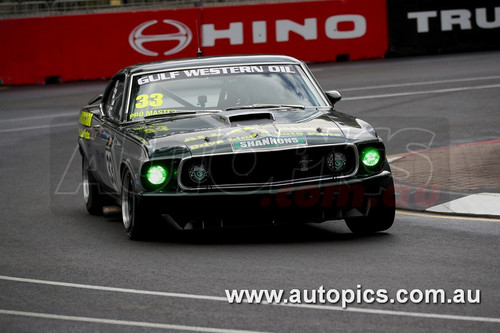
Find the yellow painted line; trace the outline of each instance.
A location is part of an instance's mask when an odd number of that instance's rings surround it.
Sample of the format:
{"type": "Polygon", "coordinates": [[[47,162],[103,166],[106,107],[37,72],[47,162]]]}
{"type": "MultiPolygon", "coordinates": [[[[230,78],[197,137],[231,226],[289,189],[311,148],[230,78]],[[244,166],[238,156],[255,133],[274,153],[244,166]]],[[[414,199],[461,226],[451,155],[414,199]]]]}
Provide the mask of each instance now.
{"type": "Polygon", "coordinates": [[[387,155],[387,158],[391,158],[403,156],[409,153],[400,153],[398,154],[387,155]]]}
{"type": "Polygon", "coordinates": [[[500,219],[496,218],[472,217],[468,217],[453,215],[445,215],[426,213],[411,212],[407,211],[397,210],[397,214],[413,216],[426,217],[444,219],[464,220],[469,221],[478,221],[495,222],[499,222],[500,224],[500,219]]]}

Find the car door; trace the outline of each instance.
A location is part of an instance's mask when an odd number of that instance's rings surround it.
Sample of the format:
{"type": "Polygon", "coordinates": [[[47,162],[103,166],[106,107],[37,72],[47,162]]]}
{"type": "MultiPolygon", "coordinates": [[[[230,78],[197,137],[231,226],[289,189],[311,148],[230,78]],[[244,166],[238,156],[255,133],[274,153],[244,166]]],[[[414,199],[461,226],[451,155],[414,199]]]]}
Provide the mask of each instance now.
{"type": "Polygon", "coordinates": [[[103,103],[102,107],[104,115],[102,124],[98,130],[97,137],[95,144],[96,154],[98,157],[98,174],[103,185],[113,192],[118,192],[118,174],[116,154],[112,153],[116,144],[117,135],[121,118],[121,109],[124,103],[124,76],[119,76],[113,78],[108,85],[103,96],[103,103]]]}

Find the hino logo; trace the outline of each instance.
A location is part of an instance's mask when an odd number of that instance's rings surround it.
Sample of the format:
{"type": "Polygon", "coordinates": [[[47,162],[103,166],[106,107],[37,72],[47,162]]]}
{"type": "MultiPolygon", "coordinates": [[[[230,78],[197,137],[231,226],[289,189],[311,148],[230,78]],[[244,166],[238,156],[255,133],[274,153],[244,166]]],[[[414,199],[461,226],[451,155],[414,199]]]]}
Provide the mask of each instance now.
{"type": "Polygon", "coordinates": [[[141,24],[132,31],[129,36],[129,45],[136,51],[147,56],[158,56],[158,53],[147,49],[143,46],[144,43],[162,41],[178,41],[178,45],[164,52],[164,55],[171,55],[177,53],[185,48],[192,41],[192,33],[188,26],[183,23],[173,20],[165,19],[162,23],[170,25],[176,28],[179,32],[157,35],[144,35],[143,33],[145,29],[158,23],[157,20],[148,21],[141,24]]]}

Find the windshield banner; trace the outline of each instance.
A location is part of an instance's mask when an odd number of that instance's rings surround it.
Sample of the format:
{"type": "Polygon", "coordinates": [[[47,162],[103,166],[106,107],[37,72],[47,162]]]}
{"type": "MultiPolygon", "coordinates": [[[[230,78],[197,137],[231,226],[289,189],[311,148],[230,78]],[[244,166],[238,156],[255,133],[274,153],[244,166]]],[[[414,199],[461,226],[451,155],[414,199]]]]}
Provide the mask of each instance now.
{"type": "Polygon", "coordinates": [[[276,73],[297,74],[297,72],[293,66],[285,65],[287,66],[278,66],[272,65],[270,66],[241,66],[223,67],[201,68],[191,69],[180,71],[176,71],[157,73],[140,77],[137,81],[138,85],[142,85],[162,81],[168,81],[178,79],[198,78],[199,77],[233,75],[237,74],[266,73],[276,73]]]}

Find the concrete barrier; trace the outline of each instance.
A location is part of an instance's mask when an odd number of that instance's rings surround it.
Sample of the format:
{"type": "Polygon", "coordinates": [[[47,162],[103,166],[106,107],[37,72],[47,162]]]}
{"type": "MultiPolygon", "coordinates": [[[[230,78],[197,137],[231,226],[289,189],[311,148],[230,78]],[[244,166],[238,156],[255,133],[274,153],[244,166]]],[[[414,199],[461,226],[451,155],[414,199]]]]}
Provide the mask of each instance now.
{"type": "Polygon", "coordinates": [[[217,7],[203,7],[183,9],[92,14],[0,20],[0,43],[3,47],[0,57],[0,80],[9,85],[94,79],[112,76],[120,68],[140,62],[196,56],[199,47],[205,56],[232,54],[286,54],[311,62],[365,59],[383,57],[388,46],[385,0],[341,0],[217,7]]]}
{"type": "Polygon", "coordinates": [[[196,56],[198,48],[207,56],[233,54],[287,54],[309,62],[344,61],[392,56],[493,49],[500,49],[500,0],[383,0],[329,0],[317,1],[157,10],[11,19],[0,20],[0,44],[2,48],[0,55],[0,83],[10,85],[57,82],[108,78],[121,68],[135,63],[196,56]]]}
{"type": "Polygon", "coordinates": [[[388,16],[388,24],[390,40],[389,55],[410,55],[468,51],[496,49],[500,49],[500,0],[477,0],[473,1],[465,0],[387,0],[388,16]]]}

